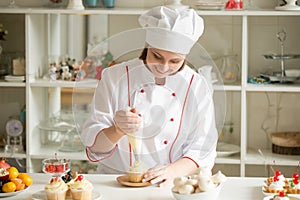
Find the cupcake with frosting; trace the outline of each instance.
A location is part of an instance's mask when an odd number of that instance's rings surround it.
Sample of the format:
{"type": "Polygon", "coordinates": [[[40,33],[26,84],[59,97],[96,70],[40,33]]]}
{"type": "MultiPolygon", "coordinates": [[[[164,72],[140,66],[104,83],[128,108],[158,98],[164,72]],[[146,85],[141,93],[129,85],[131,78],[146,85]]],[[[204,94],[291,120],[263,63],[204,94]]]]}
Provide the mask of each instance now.
{"type": "Polygon", "coordinates": [[[144,173],[145,172],[147,167],[146,167],[144,163],[140,161],[136,161],[135,160],[134,165],[131,166],[129,171],[128,174],[129,181],[134,183],[138,183],[142,182],[143,177],[144,173]]]}
{"type": "Polygon", "coordinates": [[[93,187],[92,183],[85,179],[85,177],[81,174],[77,176],[76,179],[68,184],[71,192],[72,199],[75,200],[91,200],[92,193],[93,187]]]}
{"type": "Polygon", "coordinates": [[[51,182],[47,184],[44,189],[45,189],[46,194],[47,198],[47,200],[65,200],[66,198],[66,193],[68,189],[68,185],[59,177],[54,177],[49,181],[51,182]]]}

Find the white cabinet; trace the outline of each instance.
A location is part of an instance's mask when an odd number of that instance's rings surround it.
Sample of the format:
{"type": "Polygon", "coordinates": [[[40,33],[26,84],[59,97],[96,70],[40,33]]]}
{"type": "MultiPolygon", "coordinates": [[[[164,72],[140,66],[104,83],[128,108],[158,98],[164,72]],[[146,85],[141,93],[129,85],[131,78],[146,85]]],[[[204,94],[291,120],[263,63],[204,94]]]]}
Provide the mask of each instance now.
{"type": "MultiPolygon", "coordinates": [[[[216,162],[216,169],[222,169],[227,175],[246,176],[267,176],[270,170],[269,165],[274,165],[274,159],[276,166],[282,170],[294,170],[299,163],[299,156],[286,156],[272,153],[271,144],[267,134],[276,131],[296,131],[300,129],[297,119],[300,108],[299,100],[300,84],[270,85],[254,85],[247,82],[248,76],[254,76],[269,69],[279,67],[278,63],[264,59],[262,55],[271,52],[278,53],[281,49],[275,34],[282,29],[287,31],[286,51],[293,53],[300,53],[300,19],[299,12],[261,10],[257,11],[244,11],[198,11],[199,15],[203,16],[206,25],[204,35],[199,41],[219,64],[217,58],[225,54],[237,55],[237,59],[240,65],[239,78],[237,82],[224,85],[227,96],[227,111],[226,122],[231,123],[232,133],[223,134],[221,139],[240,146],[240,153],[227,157],[217,157],[216,162]],[[259,154],[258,149],[263,152],[263,156],[259,154]]],[[[35,9],[25,10],[0,9],[1,16],[21,14],[25,18],[26,61],[27,71],[26,82],[21,84],[0,82],[0,90],[6,90],[12,88],[23,88],[26,92],[27,121],[26,126],[26,154],[20,157],[27,158],[27,171],[32,172],[40,171],[40,161],[45,158],[52,157],[57,152],[60,157],[66,157],[75,160],[87,160],[84,152],[58,152],[58,147],[49,146],[41,144],[40,139],[41,134],[37,126],[41,120],[46,119],[51,114],[61,109],[61,90],[73,91],[74,82],[59,81],[51,82],[42,79],[42,75],[46,73],[48,69],[46,62],[49,56],[70,53],[85,57],[85,49],[80,49],[75,52],[70,52],[77,47],[83,47],[87,40],[82,41],[77,38],[93,37],[90,32],[80,29],[73,38],[67,37],[66,29],[60,25],[73,26],[70,18],[79,15],[85,15],[84,19],[91,19],[82,22],[88,24],[96,24],[105,29],[91,30],[111,35],[127,29],[138,27],[137,18],[144,10],[140,9],[115,9],[110,10],[102,9],[96,9],[80,11],[35,9]],[[98,19],[93,20],[90,16],[107,16],[100,24],[98,19]],[[69,23],[63,22],[67,18],[69,23]]],[[[288,63],[288,68],[299,68],[300,60],[295,60],[288,63]]]]}

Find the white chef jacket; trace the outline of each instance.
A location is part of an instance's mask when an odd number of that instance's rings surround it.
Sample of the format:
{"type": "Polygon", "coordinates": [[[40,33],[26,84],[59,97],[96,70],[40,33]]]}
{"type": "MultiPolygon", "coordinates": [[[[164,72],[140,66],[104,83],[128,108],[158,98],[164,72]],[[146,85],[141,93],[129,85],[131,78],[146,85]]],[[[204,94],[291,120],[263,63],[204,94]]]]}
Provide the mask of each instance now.
{"type": "Polygon", "coordinates": [[[125,109],[129,106],[136,108],[137,112],[142,117],[142,126],[140,129],[140,134],[142,138],[142,147],[140,158],[148,167],[152,167],[158,164],[163,165],[169,164],[183,157],[191,159],[199,167],[213,167],[216,154],[216,147],[218,136],[215,121],[215,115],[213,99],[213,93],[209,84],[203,76],[193,71],[190,67],[186,66],[180,71],[173,75],[168,76],[164,85],[156,85],[153,75],[140,59],[136,58],[110,67],[103,70],[102,77],[97,86],[91,106],[91,114],[84,124],[81,134],[82,141],[86,147],[86,152],[89,159],[94,162],[99,162],[98,173],[122,173],[127,172],[134,161],[134,157],[127,136],[122,137],[111,151],[103,153],[94,153],[89,149],[93,145],[98,134],[102,134],[102,130],[111,126],[114,124],[113,118],[118,110],[125,109]]]}

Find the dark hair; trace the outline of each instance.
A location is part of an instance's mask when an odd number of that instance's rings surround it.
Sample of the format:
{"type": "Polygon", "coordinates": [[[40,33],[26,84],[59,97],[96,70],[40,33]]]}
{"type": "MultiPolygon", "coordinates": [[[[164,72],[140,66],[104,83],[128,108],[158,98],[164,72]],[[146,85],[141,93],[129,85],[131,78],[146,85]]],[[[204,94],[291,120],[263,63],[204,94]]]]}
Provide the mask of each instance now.
{"type": "MultiPolygon", "coordinates": [[[[145,63],[148,51],[148,49],[146,46],[142,51],[139,57],[139,59],[143,60],[144,62],[145,63]]],[[[186,59],[185,59],[182,65],[178,71],[181,71],[184,67],[186,64],[186,59]]]]}

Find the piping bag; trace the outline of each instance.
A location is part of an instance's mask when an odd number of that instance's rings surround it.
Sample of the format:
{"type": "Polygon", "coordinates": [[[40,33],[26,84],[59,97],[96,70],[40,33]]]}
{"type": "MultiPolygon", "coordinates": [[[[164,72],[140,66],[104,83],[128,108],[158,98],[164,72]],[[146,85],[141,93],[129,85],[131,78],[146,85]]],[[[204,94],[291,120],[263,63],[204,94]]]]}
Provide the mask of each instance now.
{"type": "MultiPolygon", "coordinates": [[[[139,131],[137,131],[137,132],[129,134],[127,134],[129,142],[131,145],[132,150],[135,158],[135,162],[140,161],[139,155],[141,154],[142,140],[141,132],[139,131]]],[[[137,113],[136,109],[134,108],[127,108],[133,113],[137,113]]]]}

